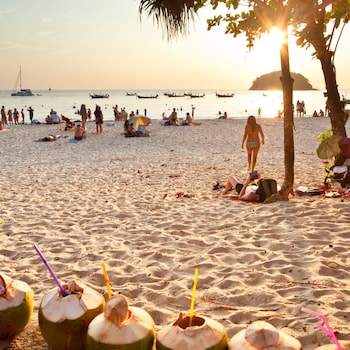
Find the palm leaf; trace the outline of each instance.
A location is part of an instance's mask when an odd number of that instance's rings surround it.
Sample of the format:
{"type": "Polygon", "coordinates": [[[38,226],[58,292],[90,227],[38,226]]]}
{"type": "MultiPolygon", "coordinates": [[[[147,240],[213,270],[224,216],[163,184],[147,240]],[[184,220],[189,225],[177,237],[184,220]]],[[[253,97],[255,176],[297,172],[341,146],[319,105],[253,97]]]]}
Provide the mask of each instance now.
{"type": "Polygon", "coordinates": [[[148,16],[153,18],[157,25],[162,28],[163,32],[166,32],[169,41],[172,37],[177,37],[179,34],[184,35],[188,34],[190,22],[194,20],[194,16],[196,12],[195,0],[140,0],[139,11],[140,17],[145,12],[148,16]]]}

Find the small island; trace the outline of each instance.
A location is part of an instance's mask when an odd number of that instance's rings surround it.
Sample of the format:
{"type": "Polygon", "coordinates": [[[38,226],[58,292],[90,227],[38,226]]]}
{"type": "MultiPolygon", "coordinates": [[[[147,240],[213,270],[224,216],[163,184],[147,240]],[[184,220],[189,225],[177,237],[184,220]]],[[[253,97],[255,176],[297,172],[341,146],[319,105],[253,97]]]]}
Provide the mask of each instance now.
{"type": "MultiPolygon", "coordinates": [[[[248,90],[281,90],[282,88],[281,82],[280,78],[282,74],[281,71],[276,71],[262,75],[254,80],[252,85],[248,90]]],[[[296,73],[291,72],[291,75],[294,80],[293,86],[293,90],[315,90],[309,82],[302,74],[296,73]]]]}

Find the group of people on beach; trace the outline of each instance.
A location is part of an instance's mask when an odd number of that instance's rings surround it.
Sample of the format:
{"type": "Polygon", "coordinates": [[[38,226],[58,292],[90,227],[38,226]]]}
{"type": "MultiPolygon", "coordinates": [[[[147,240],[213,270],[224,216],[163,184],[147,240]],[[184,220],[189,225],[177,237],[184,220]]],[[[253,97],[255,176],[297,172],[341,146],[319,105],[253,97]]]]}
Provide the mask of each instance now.
{"type": "MultiPolygon", "coordinates": [[[[17,108],[12,109],[8,109],[6,112],[5,106],[1,106],[1,111],[0,130],[2,130],[5,125],[15,125],[24,124],[25,122],[25,113],[23,107],[20,112],[17,108]]],[[[32,123],[33,119],[34,113],[34,108],[33,110],[30,106],[27,110],[29,113],[30,120],[32,123]]]]}
{"type": "Polygon", "coordinates": [[[178,118],[178,114],[176,108],[173,108],[171,114],[167,117],[165,113],[163,111],[162,118],[165,126],[171,125],[180,126],[187,126],[200,125],[200,123],[195,123],[194,120],[194,107],[192,107],[192,113],[187,112],[185,117],[184,119],[180,118],[178,118]]]}

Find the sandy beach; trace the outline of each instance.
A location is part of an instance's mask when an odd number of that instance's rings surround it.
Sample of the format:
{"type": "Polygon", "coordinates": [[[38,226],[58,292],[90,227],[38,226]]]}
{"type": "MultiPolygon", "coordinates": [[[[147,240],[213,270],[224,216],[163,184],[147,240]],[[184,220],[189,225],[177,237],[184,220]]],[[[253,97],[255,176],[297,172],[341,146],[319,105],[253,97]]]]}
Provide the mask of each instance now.
{"type": "MultiPolygon", "coordinates": [[[[199,269],[195,311],[219,321],[226,328],[229,338],[255,320],[265,320],[300,340],[304,349],[309,350],[332,341],[315,326],[317,319],[300,311],[302,306],[325,314],[340,340],[350,340],[349,313],[350,299],[349,199],[318,196],[296,196],[288,201],[269,204],[242,203],[220,195],[220,190],[212,190],[215,183],[225,184],[228,175],[233,174],[243,180],[247,174],[246,150],[240,149],[246,119],[203,120],[201,126],[162,126],[159,120],[150,125],[150,137],[124,138],[122,122],[105,122],[103,135],[96,134],[94,122],[89,122],[87,139],[79,142],[73,141],[73,132],[60,130],[61,125],[11,126],[0,132],[1,197],[0,204],[1,256],[1,272],[28,283],[35,292],[35,306],[30,325],[9,345],[7,349],[36,350],[48,349],[38,326],[38,308],[43,295],[56,285],[32,245],[37,244],[61,282],[80,281],[106,294],[101,262],[105,262],[114,292],[121,292],[127,296],[131,305],[142,307],[150,313],[159,329],[176,319],[179,313],[189,311],[195,266],[199,269]],[[54,142],[35,142],[51,134],[62,136],[54,142]]],[[[316,154],[317,136],[331,127],[329,118],[295,118],[295,188],[306,185],[310,190],[321,185],[325,174],[324,165],[316,154]]],[[[259,119],[267,139],[258,156],[257,168],[264,177],[275,178],[281,186],[284,176],[283,119],[259,119]]]]}

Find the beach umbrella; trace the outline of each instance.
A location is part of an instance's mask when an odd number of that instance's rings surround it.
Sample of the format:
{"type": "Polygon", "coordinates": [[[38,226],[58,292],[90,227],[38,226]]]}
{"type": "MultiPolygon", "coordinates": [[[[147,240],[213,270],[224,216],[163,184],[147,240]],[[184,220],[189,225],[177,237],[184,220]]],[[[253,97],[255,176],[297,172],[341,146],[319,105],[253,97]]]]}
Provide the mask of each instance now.
{"type": "Polygon", "coordinates": [[[148,117],[140,115],[138,115],[136,116],[131,118],[129,121],[130,124],[134,124],[133,125],[136,130],[141,125],[147,125],[151,124],[151,119],[148,117]]]}
{"type": "Polygon", "coordinates": [[[339,146],[339,141],[344,137],[337,135],[332,135],[332,136],[326,139],[321,142],[317,149],[317,154],[320,159],[330,159],[335,156],[339,154],[341,150],[339,146]]]}

